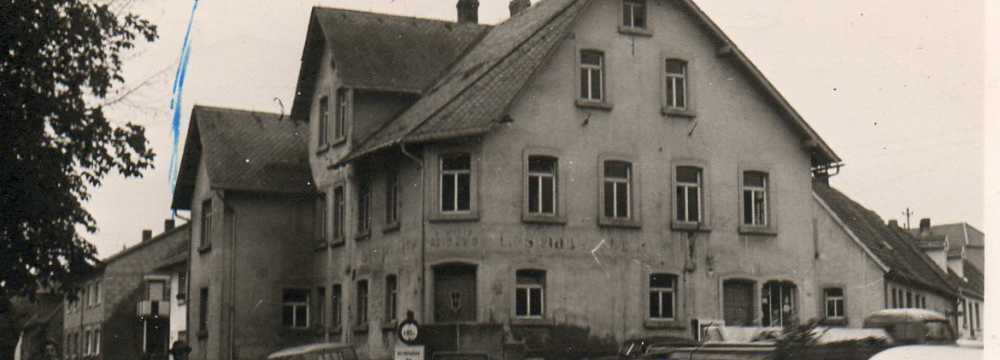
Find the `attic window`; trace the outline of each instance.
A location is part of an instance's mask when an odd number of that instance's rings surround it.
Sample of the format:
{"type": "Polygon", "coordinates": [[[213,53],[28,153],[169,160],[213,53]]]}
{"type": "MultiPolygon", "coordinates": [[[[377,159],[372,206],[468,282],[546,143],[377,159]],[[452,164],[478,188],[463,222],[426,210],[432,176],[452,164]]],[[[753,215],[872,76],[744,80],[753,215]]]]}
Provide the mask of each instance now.
{"type": "Polygon", "coordinates": [[[646,0],[623,0],[622,5],[623,27],[627,28],[644,29],[646,28],[646,0]]]}

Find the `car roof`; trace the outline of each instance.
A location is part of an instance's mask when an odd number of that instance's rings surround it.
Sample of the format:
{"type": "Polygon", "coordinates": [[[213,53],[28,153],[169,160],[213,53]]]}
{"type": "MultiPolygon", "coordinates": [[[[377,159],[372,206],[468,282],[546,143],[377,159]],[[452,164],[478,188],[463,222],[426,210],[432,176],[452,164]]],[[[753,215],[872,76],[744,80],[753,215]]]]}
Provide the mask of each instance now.
{"type": "Polygon", "coordinates": [[[935,311],[923,309],[911,309],[887,309],[878,311],[866,317],[865,324],[880,324],[904,321],[947,321],[947,318],[942,314],[935,311]]]}
{"type": "Polygon", "coordinates": [[[273,353],[268,356],[267,359],[277,359],[292,356],[306,354],[324,350],[332,350],[350,348],[349,345],[341,343],[316,343],[314,344],[304,345],[280,350],[273,353]]]}

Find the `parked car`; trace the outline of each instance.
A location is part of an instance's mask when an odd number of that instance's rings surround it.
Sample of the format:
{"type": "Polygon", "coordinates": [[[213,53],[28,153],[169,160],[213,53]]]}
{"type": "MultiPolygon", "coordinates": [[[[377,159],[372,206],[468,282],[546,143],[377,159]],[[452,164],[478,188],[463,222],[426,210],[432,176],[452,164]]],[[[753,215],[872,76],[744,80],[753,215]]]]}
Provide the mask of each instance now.
{"type": "Polygon", "coordinates": [[[865,318],[863,328],[880,328],[885,330],[892,338],[896,344],[942,344],[951,345],[955,344],[957,337],[948,320],[942,313],[923,309],[886,309],[874,313],[865,318]]]}
{"type": "Polygon", "coordinates": [[[359,360],[354,350],[350,345],[335,343],[317,343],[313,344],[300,346],[280,350],[269,355],[266,360],[359,360]]]}

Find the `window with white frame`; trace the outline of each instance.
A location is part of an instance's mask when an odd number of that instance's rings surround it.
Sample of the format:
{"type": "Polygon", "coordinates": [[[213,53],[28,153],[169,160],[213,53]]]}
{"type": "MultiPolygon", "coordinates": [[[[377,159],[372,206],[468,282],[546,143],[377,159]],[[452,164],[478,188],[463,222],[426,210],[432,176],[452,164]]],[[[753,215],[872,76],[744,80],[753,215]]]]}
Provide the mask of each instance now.
{"type": "Polygon", "coordinates": [[[600,102],[604,102],[604,53],[593,50],[584,50],[580,52],[580,99],[588,101],[600,102]]]}
{"type": "Polygon", "coordinates": [[[763,326],[786,326],[795,325],[797,320],[797,288],[795,284],[788,281],[769,281],[763,285],[761,293],[762,321],[763,326]]]}
{"type": "Polygon", "coordinates": [[[398,318],[397,301],[398,303],[398,284],[396,274],[386,276],[385,283],[385,299],[384,304],[385,306],[384,321],[396,321],[398,318]]]}
{"type": "Polygon", "coordinates": [[[282,296],[282,325],[289,328],[307,328],[309,325],[309,290],[305,289],[284,289],[282,296]]]}
{"type": "Polygon", "coordinates": [[[467,153],[455,153],[441,156],[440,183],[440,204],[442,213],[454,213],[467,212],[471,210],[471,178],[472,174],[471,169],[471,156],[467,153]]]}
{"type": "Polygon", "coordinates": [[[557,162],[557,158],[549,156],[528,156],[527,193],[528,215],[554,216],[557,212],[557,162]]]}
{"type": "Polygon", "coordinates": [[[835,287],[837,288],[825,288],[824,290],[825,318],[833,320],[842,320],[845,316],[845,301],[843,288],[835,287]]]}
{"type": "Polygon", "coordinates": [[[328,110],[329,102],[328,97],[324,96],[319,101],[318,117],[319,117],[317,133],[318,145],[320,148],[329,144],[329,108],[328,110]]]}
{"type": "Polygon", "coordinates": [[[519,318],[542,318],[544,313],[544,307],[545,271],[539,270],[516,270],[516,277],[515,300],[515,316],[519,318]]]}
{"type": "Polygon", "coordinates": [[[649,274],[649,318],[655,320],[673,320],[676,314],[675,301],[676,276],[671,274],[661,273],[649,274]]]}
{"type": "Polygon", "coordinates": [[[687,84],[687,62],[677,59],[667,59],[665,62],[665,104],[668,109],[679,110],[686,110],[688,101],[687,84]]]}
{"type": "Polygon", "coordinates": [[[92,333],[90,329],[85,329],[83,339],[84,339],[83,348],[83,355],[90,355],[92,351],[92,333]]]}
{"type": "Polygon", "coordinates": [[[334,240],[343,240],[345,235],[345,222],[346,210],[344,186],[336,186],[334,190],[333,202],[333,234],[334,240]]]}
{"type": "Polygon", "coordinates": [[[101,341],[101,329],[100,327],[96,327],[93,331],[93,354],[95,355],[99,355],[100,353],[101,341]]]}
{"type": "Polygon", "coordinates": [[[701,168],[690,166],[677,166],[675,182],[676,221],[684,223],[697,223],[702,222],[702,172],[701,168]]]}
{"type": "Polygon", "coordinates": [[[371,195],[370,188],[367,181],[362,180],[358,186],[357,199],[357,230],[359,235],[369,234],[371,227],[371,195]]]}
{"type": "Polygon", "coordinates": [[[213,208],[211,199],[207,199],[202,202],[201,211],[201,225],[200,248],[206,248],[210,246],[211,242],[210,238],[213,230],[213,208]]]}
{"type": "Polygon", "coordinates": [[[399,222],[400,196],[399,174],[398,169],[394,168],[386,170],[386,186],[385,209],[385,221],[387,225],[397,224],[399,222]]]}
{"type": "Polygon", "coordinates": [[[639,28],[641,29],[646,27],[646,0],[623,0],[622,4],[623,26],[629,28],[639,28]]]}
{"type": "Polygon", "coordinates": [[[603,209],[605,217],[611,219],[629,219],[631,210],[631,196],[630,196],[632,177],[632,167],[631,163],[624,161],[612,160],[604,161],[603,196],[603,209]]]}
{"type": "Polygon", "coordinates": [[[338,140],[344,138],[346,134],[346,127],[348,112],[348,100],[347,89],[342,88],[337,90],[336,95],[336,105],[335,103],[336,111],[334,129],[334,138],[338,140]]]}
{"type": "Polygon", "coordinates": [[[764,227],[768,226],[768,174],[756,171],[748,171],[743,173],[743,186],[742,190],[743,196],[743,225],[764,227]]]}

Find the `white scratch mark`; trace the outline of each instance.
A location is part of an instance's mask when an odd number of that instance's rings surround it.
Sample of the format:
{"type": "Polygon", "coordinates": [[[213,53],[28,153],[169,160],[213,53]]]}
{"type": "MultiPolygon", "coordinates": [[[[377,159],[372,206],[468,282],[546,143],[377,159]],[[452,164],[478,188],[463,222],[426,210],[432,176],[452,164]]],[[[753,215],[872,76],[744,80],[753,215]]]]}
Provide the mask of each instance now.
{"type": "Polygon", "coordinates": [[[604,245],[605,241],[605,239],[601,239],[601,241],[590,251],[597,264],[601,267],[602,271],[604,271],[606,275],[606,276],[610,277],[610,273],[605,269],[603,265],[600,261],[597,255],[597,251],[604,245]]]}

